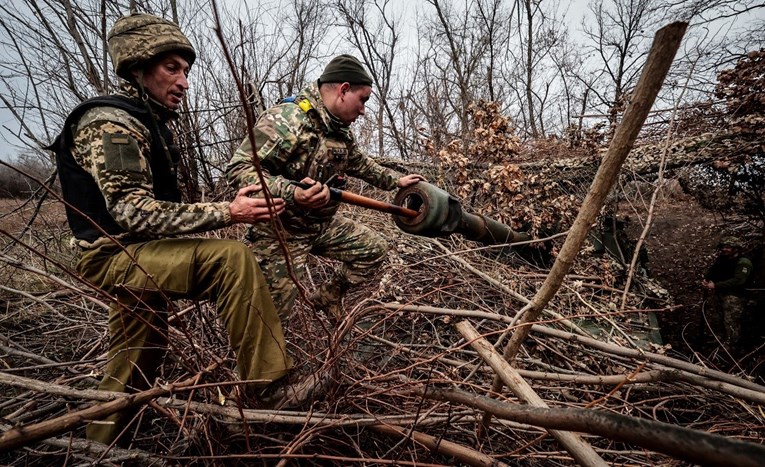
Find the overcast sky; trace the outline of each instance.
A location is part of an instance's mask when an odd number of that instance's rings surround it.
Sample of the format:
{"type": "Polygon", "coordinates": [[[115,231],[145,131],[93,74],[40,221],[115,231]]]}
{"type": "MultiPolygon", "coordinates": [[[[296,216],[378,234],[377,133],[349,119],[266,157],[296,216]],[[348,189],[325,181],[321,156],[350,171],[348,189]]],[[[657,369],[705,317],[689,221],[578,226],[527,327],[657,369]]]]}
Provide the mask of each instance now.
{"type": "MultiPolygon", "coordinates": [[[[0,143],[0,158],[7,160],[14,158],[20,149],[19,139],[13,134],[19,132],[19,125],[14,116],[0,102],[0,143]]],[[[408,32],[401,42],[416,40],[415,33],[417,12],[429,7],[423,0],[390,0],[389,5],[405,25],[405,33],[408,32]]],[[[229,15],[247,8],[252,8],[253,4],[262,6],[267,9],[274,8],[281,8],[283,3],[291,3],[293,0],[262,0],[258,1],[248,0],[218,0],[218,5],[229,15]]],[[[581,28],[581,19],[589,0],[561,0],[561,12],[566,12],[564,19],[574,35],[576,30],[581,28]]],[[[0,0],[0,4],[7,5],[14,3],[18,4],[16,0],[0,0]]],[[[0,55],[6,56],[7,52],[0,49],[0,55]]]]}
{"type": "MultiPolygon", "coordinates": [[[[417,12],[432,8],[421,0],[390,0],[389,6],[399,13],[397,16],[403,21],[405,34],[401,41],[405,44],[416,39],[416,30],[417,12]]],[[[18,131],[19,126],[11,113],[0,104],[0,157],[6,160],[15,157],[19,149],[19,139],[12,134],[18,131]]],[[[572,38],[581,40],[581,23],[583,18],[587,18],[589,0],[560,0],[559,15],[567,25],[572,38]]],[[[267,8],[281,8],[283,3],[278,0],[217,0],[228,16],[247,8],[253,8],[252,5],[261,5],[267,8]]],[[[1,5],[17,4],[17,0],[0,0],[1,5]]],[[[756,17],[765,14],[765,9],[760,8],[752,15],[756,17]]],[[[734,20],[720,22],[728,27],[734,20]]],[[[0,55],[7,56],[7,51],[0,49],[0,55]]],[[[741,17],[734,21],[743,21],[748,17],[741,17]]],[[[453,4],[461,4],[460,0],[455,0],[453,4]]],[[[3,94],[7,91],[0,89],[3,94]]],[[[413,49],[416,44],[410,45],[413,49]]],[[[404,58],[406,53],[401,53],[404,58]]],[[[751,14],[747,19],[751,19],[751,14]]]]}

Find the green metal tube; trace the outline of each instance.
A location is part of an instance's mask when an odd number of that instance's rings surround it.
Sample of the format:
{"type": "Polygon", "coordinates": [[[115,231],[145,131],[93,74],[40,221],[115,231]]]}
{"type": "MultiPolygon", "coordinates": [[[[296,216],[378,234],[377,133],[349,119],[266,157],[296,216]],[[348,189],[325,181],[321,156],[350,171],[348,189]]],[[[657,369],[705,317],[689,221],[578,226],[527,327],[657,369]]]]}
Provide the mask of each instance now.
{"type": "Polygon", "coordinates": [[[513,231],[510,227],[485,216],[464,212],[458,200],[446,191],[425,182],[418,182],[417,184],[401,189],[394,198],[394,204],[417,211],[419,216],[411,218],[400,216],[394,216],[395,223],[402,231],[415,235],[430,237],[445,237],[455,233],[462,234],[466,239],[488,245],[519,242],[532,239],[528,234],[513,231]]]}

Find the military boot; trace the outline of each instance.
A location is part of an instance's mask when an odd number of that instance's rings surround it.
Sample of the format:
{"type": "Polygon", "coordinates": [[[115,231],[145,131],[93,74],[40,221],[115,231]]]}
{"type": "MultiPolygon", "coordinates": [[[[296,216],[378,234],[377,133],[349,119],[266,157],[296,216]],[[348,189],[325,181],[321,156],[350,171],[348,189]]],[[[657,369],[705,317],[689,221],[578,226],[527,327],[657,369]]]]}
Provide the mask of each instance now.
{"type": "Polygon", "coordinates": [[[343,319],[342,299],[346,291],[350,288],[350,284],[344,278],[336,277],[322,284],[317,290],[313,292],[309,298],[314,305],[318,309],[324,310],[328,317],[338,322],[343,319]]]}

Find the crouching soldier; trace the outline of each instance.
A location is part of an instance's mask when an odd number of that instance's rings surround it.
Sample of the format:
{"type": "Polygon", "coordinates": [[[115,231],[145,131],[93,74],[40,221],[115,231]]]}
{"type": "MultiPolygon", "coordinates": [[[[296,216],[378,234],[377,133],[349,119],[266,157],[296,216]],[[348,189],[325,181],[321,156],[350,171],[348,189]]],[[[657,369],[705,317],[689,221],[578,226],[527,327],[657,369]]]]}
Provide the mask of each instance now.
{"type": "MultiPolygon", "coordinates": [[[[259,119],[253,129],[255,141],[244,140],[227,167],[227,177],[231,184],[239,187],[258,181],[258,176],[252,157],[258,156],[270,193],[285,198],[286,212],[281,217],[295,274],[298,279],[304,278],[308,254],[314,254],[340,261],[341,265],[330,279],[319,286],[309,299],[336,320],[342,317],[341,299],[349,287],[369,280],[386,257],[387,245],[384,238],[366,226],[337,214],[339,202],[331,200],[327,184],[350,175],[385,190],[409,186],[425,178],[417,174],[400,175],[377,164],[358,147],[349,125],[365,113],[365,105],[372,92],[372,79],[358,60],[351,55],[340,55],[331,60],[317,81],[309,84],[294,98],[268,109],[259,119]],[[303,187],[294,186],[293,181],[303,182],[303,187]]],[[[266,223],[251,226],[248,237],[271,286],[273,298],[282,318],[289,317],[297,292],[275,232],[266,223]]]]}
{"type": "MultiPolygon", "coordinates": [[[[201,238],[167,238],[174,235],[199,233],[238,223],[260,223],[284,211],[284,200],[275,198],[271,207],[261,198],[249,197],[260,190],[259,186],[242,187],[231,202],[182,203],[175,175],[180,156],[167,122],[178,117],[177,111],[189,87],[187,76],[196,56],[195,49],[175,23],[151,15],[135,14],[118,19],[108,35],[109,51],[117,74],[125,80],[117,94],[89,99],[72,110],[61,133],[50,149],[54,149],[70,227],[82,254],[76,269],[83,278],[116,298],[109,311],[110,342],[105,373],[99,389],[124,392],[143,390],[151,386],[167,345],[167,301],[180,298],[214,300],[236,356],[238,374],[244,380],[260,380],[264,384],[284,377],[293,364],[286,352],[282,326],[253,253],[239,241],[201,238]]],[[[111,444],[131,418],[129,413],[117,413],[104,422],[88,425],[87,438],[111,444]]]]}

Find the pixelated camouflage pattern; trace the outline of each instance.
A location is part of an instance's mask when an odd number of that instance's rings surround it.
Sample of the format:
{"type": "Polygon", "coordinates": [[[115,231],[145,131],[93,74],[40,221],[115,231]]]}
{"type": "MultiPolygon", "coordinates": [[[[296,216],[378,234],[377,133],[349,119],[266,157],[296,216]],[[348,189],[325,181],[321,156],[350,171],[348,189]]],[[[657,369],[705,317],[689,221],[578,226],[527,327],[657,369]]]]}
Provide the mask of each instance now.
{"type": "Polygon", "coordinates": [[[719,254],[705,275],[705,279],[710,280],[715,283],[715,294],[733,294],[740,295],[745,292],[745,287],[753,268],[753,265],[750,259],[744,256],[740,256],[726,257],[719,254]]]}
{"type": "MultiPolygon", "coordinates": [[[[307,176],[324,183],[334,175],[350,175],[361,179],[379,188],[390,190],[395,188],[400,175],[377,164],[357,147],[354,136],[348,127],[344,126],[329,113],[322,102],[317,84],[313,83],[300,92],[294,101],[309,100],[313,109],[306,113],[296,103],[283,103],[270,108],[259,118],[254,129],[256,147],[268,188],[273,196],[284,198],[287,204],[287,212],[280,217],[287,230],[301,230],[319,222],[327,222],[337,211],[339,204],[333,201],[320,209],[306,212],[293,205],[294,186],[288,184],[290,180],[299,181],[307,176]]],[[[253,149],[249,139],[245,139],[227,166],[226,172],[229,183],[239,188],[259,181],[253,162],[253,149]]]]}
{"type": "Polygon", "coordinates": [[[323,310],[329,318],[339,321],[343,318],[343,312],[342,299],[350,284],[342,280],[338,277],[334,277],[320,285],[309,297],[310,301],[319,309],[323,310]]]}
{"type": "Polygon", "coordinates": [[[152,15],[141,13],[135,13],[118,19],[110,31],[107,38],[110,55],[118,76],[128,80],[132,78],[130,70],[134,65],[147,61],[160,54],[167,52],[174,51],[184,56],[191,66],[197,56],[194,47],[176,24],[168,20],[152,15]]]}
{"type": "MultiPolygon", "coordinates": [[[[230,224],[229,202],[184,204],[156,200],[153,194],[152,175],[147,157],[150,153],[151,141],[151,132],[137,119],[124,110],[103,106],[89,109],[72,128],[73,140],[72,154],[77,162],[94,177],[105,199],[107,208],[114,220],[134,238],[154,238],[172,235],[195,233],[220,228],[230,224]]],[[[91,244],[82,240],[76,241],[82,248],[91,248],[104,242],[100,239],[91,244]]],[[[125,95],[135,97],[138,91],[126,85],[121,92],[125,95]]],[[[165,153],[150,157],[166,157],[165,153]]]]}
{"type": "MultiPolygon", "coordinates": [[[[290,263],[296,278],[304,284],[307,258],[310,253],[340,261],[341,265],[335,272],[337,281],[350,285],[358,284],[370,279],[382,263],[387,252],[387,243],[383,238],[367,227],[340,216],[335,216],[329,224],[314,224],[304,232],[295,231],[287,232],[287,242],[290,253],[290,263]]],[[[289,274],[287,263],[275,233],[268,224],[260,223],[252,226],[247,235],[268,284],[274,304],[280,316],[283,320],[289,316],[297,294],[297,288],[289,274]]]]}

